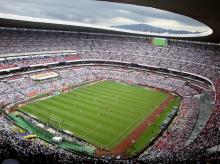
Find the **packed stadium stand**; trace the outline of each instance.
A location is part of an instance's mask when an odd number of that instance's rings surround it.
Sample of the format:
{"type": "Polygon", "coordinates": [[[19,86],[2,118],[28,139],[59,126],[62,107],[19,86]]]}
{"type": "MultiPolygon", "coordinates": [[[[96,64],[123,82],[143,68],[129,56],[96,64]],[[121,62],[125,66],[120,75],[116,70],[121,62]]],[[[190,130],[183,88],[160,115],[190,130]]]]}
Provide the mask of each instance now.
{"type": "Polygon", "coordinates": [[[3,114],[0,118],[0,158],[14,158],[26,163],[36,162],[35,159],[38,159],[37,163],[45,163],[46,159],[52,159],[48,163],[55,162],[65,163],[78,162],[90,163],[91,161],[96,162],[108,163],[112,161],[115,163],[164,163],[185,162],[202,159],[207,160],[212,158],[218,159],[219,149],[211,153],[207,150],[220,144],[220,46],[215,44],[175,40],[168,40],[168,46],[156,46],[151,44],[148,37],[85,33],[42,30],[18,29],[5,28],[0,30],[0,70],[1,74],[0,81],[0,102],[2,109],[11,104],[15,105],[17,102],[27,101],[29,97],[42,93],[53,92],[61,89],[66,85],[79,85],[85,81],[93,81],[99,79],[114,79],[150,87],[157,88],[171,92],[181,96],[182,100],[177,116],[175,116],[171,123],[146,149],[137,156],[127,159],[114,159],[110,157],[99,158],[85,155],[81,155],[67,151],[50,144],[45,144],[42,140],[32,141],[19,138],[13,128],[16,125],[3,114]],[[55,71],[59,75],[54,78],[45,80],[39,83],[30,77],[37,72],[44,72],[55,71]]]}

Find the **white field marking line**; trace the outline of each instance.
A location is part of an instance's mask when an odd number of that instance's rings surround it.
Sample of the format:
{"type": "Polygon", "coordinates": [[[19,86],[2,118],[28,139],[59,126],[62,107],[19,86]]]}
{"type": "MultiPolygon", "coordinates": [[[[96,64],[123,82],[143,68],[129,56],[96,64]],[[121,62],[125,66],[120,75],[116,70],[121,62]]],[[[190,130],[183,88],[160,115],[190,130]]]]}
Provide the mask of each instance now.
{"type": "MultiPolygon", "coordinates": [[[[132,124],[127,128],[123,131],[122,130],[122,134],[121,132],[120,135],[114,138],[107,146],[107,147],[113,143],[114,141],[115,143],[115,139],[116,140],[122,136],[127,130],[128,129],[135,124],[136,124],[139,119],[141,120],[139,121],[142,122],[142,120],[146,119],[146,116],[140,119],[141,118],[139,118],[132,124]]],[[[157,109],[168,97],[167,95],[163,100],[161,104],[158,105],[153,109],[157,109]]]]}
{"type": "Polygon", "coordinates": [[[98,125],[94,128],[89,131],[84,135],[81,137],[83,138],[87,136],[93,132],[98,129],[103,125],[101,124],[98,125]]]}
{"type": "MultiPolygon", "coordinates": [[[[68,92],[70,92],[76,89],[78,89],[91,85],[93,85],[100,82],[105,81],[107,80],[105,79],[100,79],[102,80],[94,81],[88,81],[88,84],[82,85],[83,86],[74,87],[68,92]]],[[[48,99],[52,97],[59,96],[57,95],[52,95],[54,94],[51,95],[37,99],[33,101],[26,103],[26,105],[29,104],[40,101],[48,99]]]]}
{"type": "MultiPolygon", "coordinates": [[[[71,134],[72,132],[75,137],[75,133],[74,132],[69,129],[71,129],[75,127],[75,125],[71,125],[68,123],[64,122],[63,124],[67,124],[65,125],[69,126],[68,129],[60,128],[59,129],[63,130],[67,130],[71,132],[71,134]]],[[[41,120],[44,120],[42,122],[46,124],[48,124],[53,127],[57,128],[55,124],[54,126],[53,123],[49,122],[47,122],[47,118],[41,120]]],[[[43,114],[44,116],[48,114],[50,116],[52,116],[50,113],[45,111],[45,114],[43,114]]],[[[58,120],[60,119],[54,121],[62,122],[62,120],[58,120]]],[[[27,114],[31,116],[33,115],[29,114],[27,114]]],[[[38,120],[42,121],[39,119],[38,119],[38,120]]],[[[37,117],[36,115],[35,117],[37,117]]],[[[50,120],[50,117],[49,118],[50,120]]],[[[62,124],[61,125],[62,127],[62,124]]]]}
{"type": "MultiPolygon", "coordinates": [[[[88,84],[77,87],[74,87],[70,92],[74,90],[74,89],[78,89],[82,88],[86,86],[92,85],[103,81],[106,81],[106,79],[102,79],[98,81],[91,81],[91,83],[88,83],[88,84]]],[[[55,96],[56,95],[51,95],[44,97],[27,103],[26,104],[26,105],[31,104],[35,102],[36,102],[48,99],[55,96]]],[[[51,115],[51,113],[47,111],[43,111],[46,113],[50,115],[51,115]]]]}
{"type": "MultiPolygon", "coordinates": [[[[42,120],[45,120],[43,122],[47,124],[51,124],[49,125],[54,126],[52,123],[45,121],[49,119],[50,120],[51,119],[52,121],[51,117],[54,118],[54,122],[55,121],[60,122],[61,123],[62,121],[64,125],[65,124],[72,128],[76,126],[75,125],[71,125],[68,123],[66,123],[64,119],[60,119],[56,118],[56,120],[55,117],[58,117],[54,114],[51,114],[51,112],[44,110],[44,114],[40,113],[44,116],[50,116],[46,118],[46,117],[42,120]]],[[[50,106],[46,104],[44,104],[47,106],[50,106]]],[[[38,113],[39,112],[35,113],[38,114],[38,113]]],[[[62,129],[64,128],[59,128],[62,129]]]]}
{"type": "Polygon", "coordinates": [[[82,85],[83,86],[73,87],[70,91],[70,92],[76,89],[84,88],[84,87],[96,84],[97,83],[104,81],[106,81],[106,79],[100,79],[102,80],[94,81],[88,81],[88,84],[82,85]]]}
{"type": "MultiPolygon", "coordinates": [[[[54,96],[52,95],[48,95],[50,96],[43,97],[30,102],[27,102],[24,106],[29,104],[33,104],[32,103],[44,100],[48,99],[54,96]]],[[[35,95],[35,97],[36,97],[36,96],[35,95]]],[[[34,98],[34,97],[33,96],[33,98],[34,98]]]]}
{"type": "MultiPolygon", "coordinates": [[[[136,119],[134,123],[129,126],[117,136],[106,146],[109,147],[109,145],[110,145],[118,139],[131,127],[137,123],[140,119],[139,117],[138,119],[136,119]]],[[[141,118],[142,121],[144,118],[141,118]]]]}

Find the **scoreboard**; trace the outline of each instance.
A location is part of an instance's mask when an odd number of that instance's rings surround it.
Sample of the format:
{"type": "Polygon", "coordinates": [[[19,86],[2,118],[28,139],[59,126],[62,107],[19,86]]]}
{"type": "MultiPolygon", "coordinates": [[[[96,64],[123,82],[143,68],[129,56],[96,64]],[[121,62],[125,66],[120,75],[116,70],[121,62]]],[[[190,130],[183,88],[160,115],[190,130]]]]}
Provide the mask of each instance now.
{"type": "Polygon", "coordinates": [[[165,38],[153,38],[152,40],[152,44],[158,46],[167,46],[167,39],[165,38]]]}

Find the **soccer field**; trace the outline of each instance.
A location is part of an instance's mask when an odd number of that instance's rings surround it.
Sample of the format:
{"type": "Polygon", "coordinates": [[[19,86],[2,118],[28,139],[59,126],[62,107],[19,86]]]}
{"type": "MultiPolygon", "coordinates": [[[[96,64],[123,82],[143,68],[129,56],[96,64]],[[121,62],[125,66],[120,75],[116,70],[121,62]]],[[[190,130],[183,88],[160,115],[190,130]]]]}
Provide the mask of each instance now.
{"type": "Polygon", "coordinates": [[[51,97],[47,99],[37,101],[21,107],[20,110],[28,114],[30,114],[36,117],[40,120],[51,125],[71,132],[76,136],[85,140],[93,144],[107,148],[112,149],[131,133],[140,123],[144,119],[167,98],[168,94],[154,90],[112,81],[101,81],[96,83],[76,88],[67,93],[62,93],[59,95],[51,97]]]}

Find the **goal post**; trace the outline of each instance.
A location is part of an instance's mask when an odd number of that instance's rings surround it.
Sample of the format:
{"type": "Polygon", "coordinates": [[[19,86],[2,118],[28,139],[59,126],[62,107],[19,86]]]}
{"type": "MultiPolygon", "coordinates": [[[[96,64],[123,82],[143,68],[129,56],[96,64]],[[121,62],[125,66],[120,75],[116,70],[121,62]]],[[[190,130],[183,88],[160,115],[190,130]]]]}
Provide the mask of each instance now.
{"type": "Polygon", "coordinates": [[[49,124],[56,127],[61,128],[62,124],[63,124],[64,120],[60,120],[55,118],[54,115],[50,115],[49,118],[49,124]]]}

